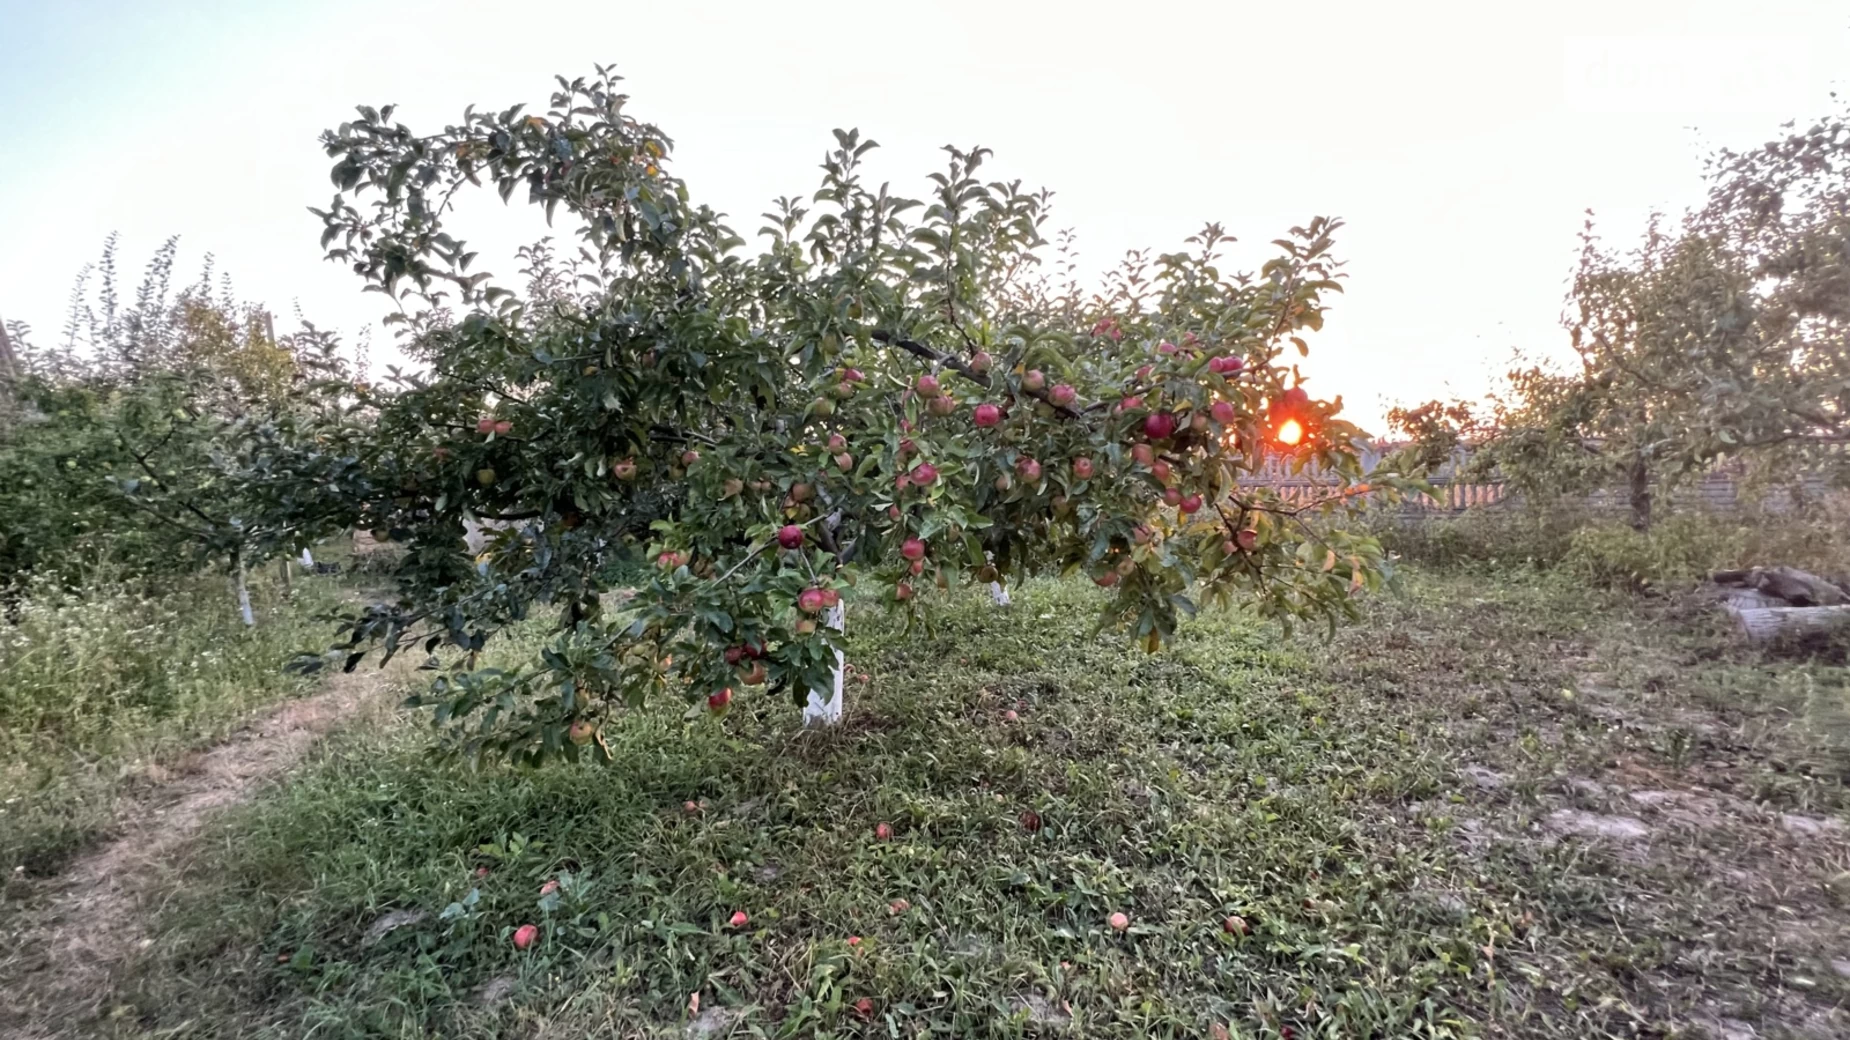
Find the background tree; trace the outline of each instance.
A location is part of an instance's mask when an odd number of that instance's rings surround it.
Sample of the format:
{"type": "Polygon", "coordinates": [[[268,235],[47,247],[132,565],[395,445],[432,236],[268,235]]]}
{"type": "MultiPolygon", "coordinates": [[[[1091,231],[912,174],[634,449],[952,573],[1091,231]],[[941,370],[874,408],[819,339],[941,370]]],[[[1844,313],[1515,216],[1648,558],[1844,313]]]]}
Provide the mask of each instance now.
{"type": "MultiPolygon", "coordinates": [[[[1053,288],[1042,270],[1048,195],[979,176],[988,150],[951,148],[921,201],[866,183],[860,163],[875,143],[839,130],[817,192],[773,204],[757,255],[671,172],[668,136],[631,116],[614,74],[560,83],[547,114],[467,112],[462,123],[420,135],[371,107],[324,136],[338,193],[322,216],[329,253],[399,304],[409,352],[429,366],[363,395],[364,414],[331,432],[330,452],[359,459],[348,482],[353,518],[406,545],[399,600],[350,619],[348,668],[374,647],[464,651],[429,696],[467,754],[580,754],[612,708],[670,691],[722,712],[736,691],[766,683],[825,721],[840,717],[839,601],[848,591],[916,616],[928,588],[1013,579],[1042,570],[1080,571],[1111,592],[1101,619],[1155,648],[1197,601],[1249,603],[1269,617],[1339,619],[1382,574],[1375,540],[1311,520],[1355,506],[1363,476],[1339,403],[1311,400],[1280,359],[1323,321],[1324,294],[1340,289],[1329,219],[1295,228],[1256,275],[1225,275],[1217,264],[1226,235],[1211,225],[1177,253],[1136,256],[1099,297],[1053,288]],[[443,226],[457,193],[474,184],[517,193],[573,227],[581,243],[565,274],[550,267],[520,294],[471,269],[475,256],[443,226]],[[620,613],[606,609],[607,561],[651,494],[673,487],[668,514],[652,521],[648,552],[659,567],[620,613]],[[503,673],[469,670],[488,637],[543,602],[561,607],[561,631],[536,663],[503,673]],[[1292,504],[1237,482],[1270,452],[1326,467],[1339,481],[1322,500],[1292,504]],[[507,525],[471,558],[462,539],[475,520],[507,525]]],[[[1367,478],[1385,491],[1402,483],[1388,471],[1367,478]]]]}
{"type": "Polygon", "coordinates": [[[16,415],[0,431],[0,509],[9,521],[0,535],[0,584],[16,591],[34,575],[74,583],[99,566],[134,576],[159,577],[216,562],[233,574],[245,620],[252,621],[241,577],[250,565],[326,533],[300,524],[313,510],[279,511],[273,505],[280,488],[300,486],[276,479],[276,466],[319,462],[310,446],[324,406],[335,400],[306,391],[346,375],[334,339],[309,326],[278,339],[268,313],[213,285],[210,259],[199,282],[174,293],[170,283],[176,240],[160,247],[130,303],[119,292],[113,236],[99,263],[80,275],[63,344],[41,350],[21,337],[16,415]]]}
{"type": "Polygon", "coordinates": [[[1566,317],[1579,366],[1567,372],[1532,364],[1511,372],[1509,391],[1492,399],[1481,422],[1433,401],[1397,416],[1431,439],[1468,427],[1481,441],[1473,461],[1479,470],[1493,468],[1519,490],[1538,496],[1622,486],[1636,527],[1650,526],[1657,492],[1724,459],[1741,460],[1776,478],[1822,471],[1841,479],[1850,474],[1842,448],[1850,429],[1850,133],[1842,113],[1747,152],[1720,151],[1710,162],[1708,202],[1675,223],[1655,217],[1637,249],[1619,254],[1601,246],[1588,222],[1566,317]]]}

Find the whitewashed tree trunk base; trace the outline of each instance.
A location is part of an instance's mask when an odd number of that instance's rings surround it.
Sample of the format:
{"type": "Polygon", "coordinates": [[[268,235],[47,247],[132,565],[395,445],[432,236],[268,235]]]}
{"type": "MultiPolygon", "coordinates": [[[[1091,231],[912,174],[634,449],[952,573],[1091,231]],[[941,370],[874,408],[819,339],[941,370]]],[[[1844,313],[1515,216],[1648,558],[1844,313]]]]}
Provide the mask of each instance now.
{"type": "MultiPolygon", "coordinates": [[[[989,589],[993,604],[998,607],[1009,607],[1011,602],[1008,590],[998,581],[990,582],[989,589]]],[[[995,559],[994,553],[985,551],[984,555],[985,561],[993,567],[995,559]]]]}
{"type": "MultiPolygon", "coordinates": [[[[805,727],[817,727],[838,725],[842,721],[844,704],[843,700],[845,661],[844,653],[838,648],[835,652],[836,662],[832,674],[832,692],[825,695],[824,691],[811,689],[808,694],[808,701],[803,711],[803,723],[805,727]]],[[[845,607],[839,603],[824,615],[825,623],[838,633],[845,631],[845,607]]]]}
{"type": "Polygon", "coordinates": [[[311,552],[308,548],[304,548],[300,554],[299,561],[302,567],[309,573],[313,573],[315,562],[311,552]]]}
{"type": "Polygon", "coordinates": [[[234,586],[236,593],[240,618],[246,627],[254,627],[255,621],[247,580],[247,572],[241,557],[237,565],[234,586]]]}

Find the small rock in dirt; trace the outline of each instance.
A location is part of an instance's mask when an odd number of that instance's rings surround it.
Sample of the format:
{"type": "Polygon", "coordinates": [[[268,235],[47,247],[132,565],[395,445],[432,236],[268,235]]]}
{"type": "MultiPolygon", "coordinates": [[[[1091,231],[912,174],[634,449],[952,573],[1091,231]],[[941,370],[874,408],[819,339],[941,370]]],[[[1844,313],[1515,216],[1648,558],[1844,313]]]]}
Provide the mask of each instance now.
{"type": "Polygon", "coordinates": [[[374,921],[367,929],[361,941],[361,948],[367,948],[375,945],[395,930],[419,923],[428,917],[428,912],[421,910],[394,910],[383,915],[374,921]]]}
{"type": "Polygon", "coordinates": [[[1071,1024],[1071,1015],[1062,1007],[1057,1005],[1038,994],[1030,994],[1024,997],[1013,998],[1010,1002],[1011,1013],[1018,1014],[1025,1012],[1029,1021],[1056,1029],[1063,1029],[1071,1024]]]}
{"type": "Polygon", "coordinates": [[[685,1032],[687,1036],[699,1040],[720,1036],[729,1031],[742,1014],[738,1011],[719,1007],[708,1007],[688,1022],[685,1032]]]}
{"type": "Polygon", "coordinates": [[[1563,809],[1550,814],[1545,822],[1547,826],[1558,833],[1628,841],[1646,838],[1650,832],[1649,827],[1638,818],[1627,816],[1610,816],[1575,810],[1563,809]]]}
{"type": "Polygon", "coordinates": [[[1481,790],[1494,790],[1502,787],[1507,781],[1507,776],[1479,765],[1468,765],[1460,770],[1460,775],[1481,790]]]}
{"type": "Polygon", "coordinates": [[[1606,794],[1606,787],[1598,782],[1584,778],[1574,778],[1569,781],[1570,790],[1577,794],[1588,797],[1599,797],[1606,794]]]}
{"type": "Polygon", "coordinates": [[[1841,977],[1850,978],[1850,959],[1838,958],[1833,958],[1830,962],[1832,969],[1841,977]]]}
{"type": "Polygon", "coordinates": [[[1781,814],[1780,819],[1781,825],[1790,832],[1807,837],[1813,837],[1828,833],[1835,833],[1843,830],[1843,824],[1839,819],[1814,817],[1797,814],[1781,814]]]}
{"type": "Polygon", "coordinates": [[[504,1001],[513,994],[517,986],[517,981],[514,977],[505,975],[493,978],[484,983],[476,992],[476,1001],[487,1006],[494,1006],[504,1001]]]}

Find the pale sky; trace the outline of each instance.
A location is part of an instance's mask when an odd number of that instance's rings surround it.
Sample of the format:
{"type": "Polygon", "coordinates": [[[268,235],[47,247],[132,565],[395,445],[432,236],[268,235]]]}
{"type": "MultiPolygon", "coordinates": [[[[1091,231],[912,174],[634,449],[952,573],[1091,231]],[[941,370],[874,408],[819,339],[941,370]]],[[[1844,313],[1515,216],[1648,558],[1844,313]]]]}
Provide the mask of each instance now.
{"type": "MultiPolygon", "coordinates": [[[[1254,251],[1315,214],[1345,218],[1338,246],[1351,278],[1304,368],[1318,396],[1342,394],[1355,418],[1375,428],[1388,404],[1484,391],[1515,349],[1562,352],[1561,307],[1583,209],[1592,208],[1613,240],[1628,240],[1651,207],[1681,208],[1699,196],[1700,157],[1710,144],[1757,144],[1788,119],[1812,120],[1850,83],[1850,9],[1837,2],[1566,2],[1511,4],[948,2],[510,3],[326,0],[0,0],[0,105],[11,123],[0,161],[0,316],[31,322],[40,341],[55,340],[75,273],[118,230],[131,276],[167,235],[180,234],[182,282],[211,251],[243,295],[352,334],[380,317],[380,304],[346,270],[322,260],[310,207],[332,196],[316,135],[362,104],[396,103],[413,129],[436,130],[468,106],[544,105],[553,78],[613,62],[628,78],[633,114],[660,124],[676,142],[675,171],[749,237],[773,196],[813,191],[832,127],[856,126],[882,144],[872,171],[917,198],[945,143],[993,147],[995,173],[1056,191],[1053,225],[1076,228],[1088,263],[1107,266],[1134,245],[1172,249],[1204,222],[1217,219],[1254,251]]],[[[503,208],[486,192],[462,231],[512,283],[511,247],[545,232],[534,207],[503,208]]],[[[379,330],[373,356],[388,356],[390,335],[379,330]]]]}

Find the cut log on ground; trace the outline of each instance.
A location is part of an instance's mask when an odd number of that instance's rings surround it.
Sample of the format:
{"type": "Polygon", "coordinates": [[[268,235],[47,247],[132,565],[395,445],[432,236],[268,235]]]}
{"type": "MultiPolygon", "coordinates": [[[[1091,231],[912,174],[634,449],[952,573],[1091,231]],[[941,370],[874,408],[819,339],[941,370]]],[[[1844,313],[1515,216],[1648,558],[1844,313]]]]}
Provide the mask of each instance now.
{"type": "Polygon", "coordinates": [[[1726,607],[1738,620],[1749,639],[1758,642],[1801,640],[1850,632],[1850,606],[1794,607],[1772,607],[1745,605],[1730,601],[1726,607]]]}

